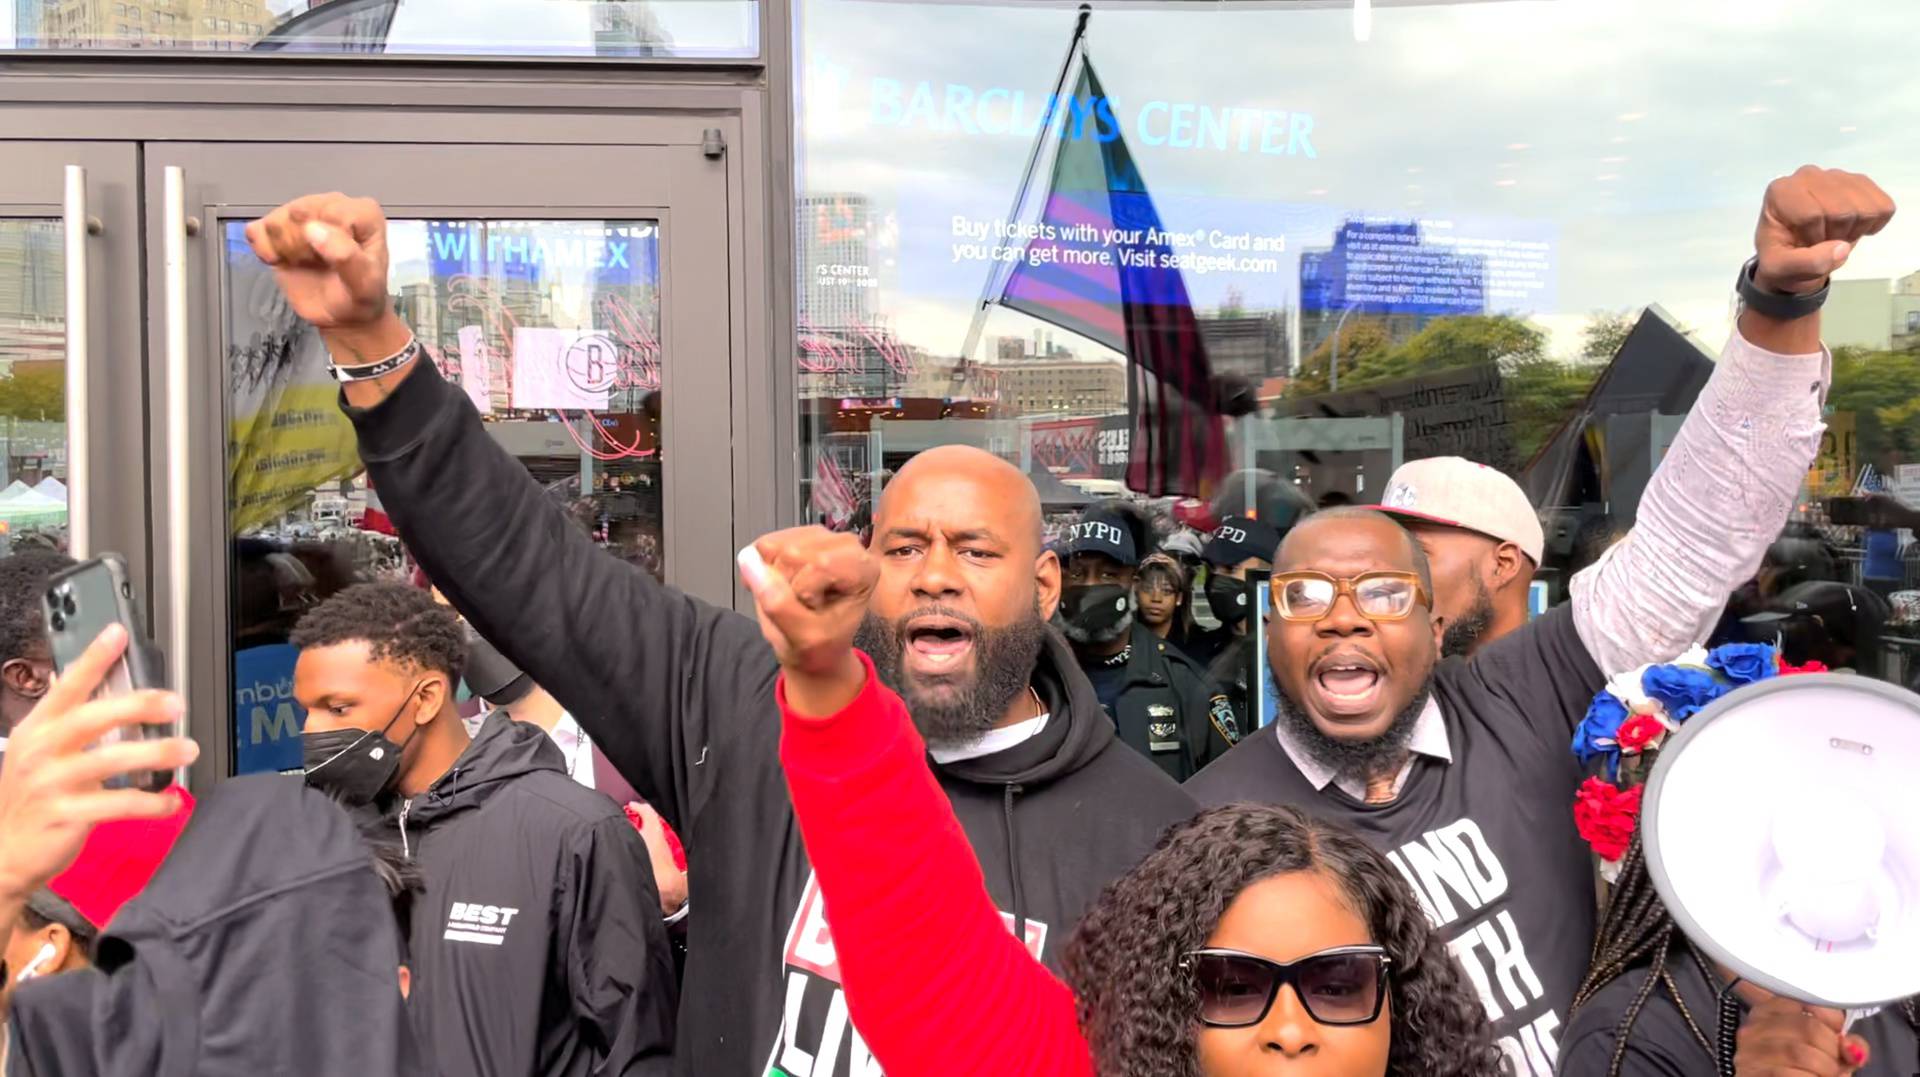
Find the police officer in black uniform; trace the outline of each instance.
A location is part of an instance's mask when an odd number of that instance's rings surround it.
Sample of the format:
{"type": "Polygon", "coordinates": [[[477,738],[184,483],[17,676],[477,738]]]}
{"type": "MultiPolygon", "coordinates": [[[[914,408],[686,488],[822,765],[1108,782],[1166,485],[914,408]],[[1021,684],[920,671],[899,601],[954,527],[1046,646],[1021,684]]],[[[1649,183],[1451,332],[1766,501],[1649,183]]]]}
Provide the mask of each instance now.
{"type": "Polygon", "coordinates": [[[1121,739],[1152,760],[1176,780],[1184,781],[1239,740],[1241,725],[1226,696],[1210,686],[1203,668],[1138,622],[1134,615],[1134,580],[1141,550],[1150,548],[1150,527],[1138,509],[1122,501],[1093,507],[1068,529],[1059,622],[1102,704],[1115,721],[1121,739]]]}
{"type": "Polygon", "coordinates": [[[1209,574],[1205,595],[1210,609],[1222,627],[1197,639],[1190,651],[1203,666],[1210,683],[1225,694],[1229,708],[1241,717],[1245,728],[1258,728],[1263,685],[1257,687],[1256,649],[1251,629],[1254,618],[1262,615],[1259,598],[1248,573],[1271,571],[1271,559],[1283,533],[1261,521],[1245,517],[1227,517],[1208,542],[1204,554],[1209,574]]]}

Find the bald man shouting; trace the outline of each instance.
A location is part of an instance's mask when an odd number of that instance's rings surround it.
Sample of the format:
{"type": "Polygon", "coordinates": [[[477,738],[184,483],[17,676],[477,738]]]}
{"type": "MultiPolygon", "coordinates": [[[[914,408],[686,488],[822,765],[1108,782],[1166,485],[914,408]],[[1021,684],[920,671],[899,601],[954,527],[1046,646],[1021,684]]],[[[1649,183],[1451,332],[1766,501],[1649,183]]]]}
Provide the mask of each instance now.
{"type": "MultiPolygon", "coordinates": [[[[386,220],[375,202],[325,194],[288,203],[247,229],[254,251],[271,266],[293,309],[323,333],[370,473],[405,544],[475,629],[555,695],[638,791],[688,840],[693,916],[675,1065],[680,1074],[851,1077],[875,1072],[839,989],[834,946],[780,771],[775,657],[754,620],[657,584],[649,574],[596,549],[484,428],[463,391],[444,381],[394,312],[387,290],[386,220]]],[[[1009,929],[1052,965],[1070,928],[1107,882],[1132,867],[1167,825],[1191,815],[1192,801],[1157,767],[1122,744],[1065,642],[1046,627],[1060,598],[1060,563],[1043,548],[1038,496],[1021,471],[976,449],[940,448],[916,456],[885,490],[873,527],[882,569],[859,640],[886,681],[906,699],[1009,929]]],[[[766,557],[806,559],[828,536],[801,528],[760,540],[766,557]]],[[[942,946],[943,925],[926,922],[926,945],[942,946]]],[[[873,856],[913,857],[916,849],[873,849],[873,856]]],[[[854,758],[879,746],[847,743],[854,758]]]]}

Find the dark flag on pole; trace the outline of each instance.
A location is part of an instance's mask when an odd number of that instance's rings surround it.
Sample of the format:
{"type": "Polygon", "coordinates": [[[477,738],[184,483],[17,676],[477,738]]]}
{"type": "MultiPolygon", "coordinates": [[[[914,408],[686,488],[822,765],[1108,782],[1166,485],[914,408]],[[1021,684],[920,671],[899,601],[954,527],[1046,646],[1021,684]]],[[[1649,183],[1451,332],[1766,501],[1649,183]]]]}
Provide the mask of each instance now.
{"type": "Polygon", "coordinates": [[[1058,140],[1052,174],[1035,233],[993,300],[1090,339],[1126,355],[1132,430],[1127,486],[1149,496],[1210,496],[1213,484],[1228,470],[1224,416],[1244,412],[1249,401],[1231,396],[1212,375],[1199,325],[1180,271],[1181,263],[1124,140],[1119,123],[1090,61],[1083,51],[1080,75],[1072,96],[1057,100],[1039,138],[1058,140]]]}

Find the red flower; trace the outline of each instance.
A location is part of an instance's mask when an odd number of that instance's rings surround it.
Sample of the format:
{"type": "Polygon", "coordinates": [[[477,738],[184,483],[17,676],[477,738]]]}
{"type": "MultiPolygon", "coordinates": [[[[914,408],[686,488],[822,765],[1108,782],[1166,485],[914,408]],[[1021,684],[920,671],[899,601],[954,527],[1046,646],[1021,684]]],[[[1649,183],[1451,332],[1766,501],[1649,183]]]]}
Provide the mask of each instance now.
{"type": "Polygon", "coordinates": [[[1621,751],[1629,754],[1642,752],[1667,731],[1667,727],[1656,717],[1646,714],[1634,714],[1621,724],[1616,735],[1617,744],[1621,751]]]}
{"type": "Polygon", "coordinates": [[[1829,672],[1829,668],[1823,663],[1817,660],[1811,660],[1804,665],[1796,666],[1789,664],[1782,656],[1779,660],[1779,671],[1781,675],[1810,674],[1829,672]]]}
{"type": "Polygon", "coordinates": [[[1624,856],[1634,834],[1644,786],[1638,785],[1623,791],[1607,781],[1594,777],[1586,780],[1578,790],[1574,807],[1574,818],[1578,832],[1604,861],[1618,861],[1624,856]]]}

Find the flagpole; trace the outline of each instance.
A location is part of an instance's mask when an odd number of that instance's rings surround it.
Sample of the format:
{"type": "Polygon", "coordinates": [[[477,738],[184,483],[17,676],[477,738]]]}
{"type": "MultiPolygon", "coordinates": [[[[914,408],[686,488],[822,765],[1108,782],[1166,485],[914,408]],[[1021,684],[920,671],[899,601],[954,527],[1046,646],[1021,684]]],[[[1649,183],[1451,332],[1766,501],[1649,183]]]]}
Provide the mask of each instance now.
{"type": "MultiPolygon", "coordinates": [[[[1017,218],[1033,179],[1054,116],[1058,109],[1060,95],[1070,74],[1074,59],[1082,46],[1092,11],[1091,3],[1081,3],[1076,24],[1063,62],[1016,191],[1012,207],[1006,219],[1010,224],[1017,218]]],[[[992,299],[992,293],[1000,275],[1000,263],[995,260],[986,279],[955,370],[955,381],[963,376],[978,343],[992,299]]]]}

